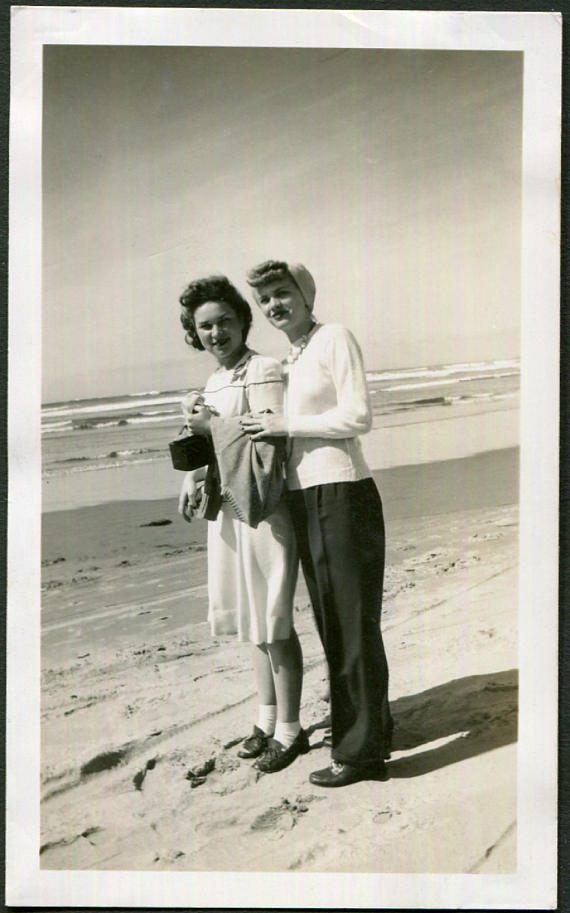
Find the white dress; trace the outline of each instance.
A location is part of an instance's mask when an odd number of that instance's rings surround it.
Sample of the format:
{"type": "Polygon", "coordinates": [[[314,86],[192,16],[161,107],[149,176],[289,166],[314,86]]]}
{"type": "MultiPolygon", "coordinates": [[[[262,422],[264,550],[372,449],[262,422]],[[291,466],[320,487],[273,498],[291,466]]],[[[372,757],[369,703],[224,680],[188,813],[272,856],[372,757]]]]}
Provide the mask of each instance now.
{"type": "MultiPolygon", "coordinates": [[[[260,644],[288,638],[292,628],[293,601],[298,571],[298,556],[292,523],[286,503],[282,501],[276,511],[255,529],[236,519],[229,504],[224,501],[216,521],[208,521],[208,584],[209,604],[208,617],[213,635],[237,634],[240,640],[260,644]]],[[[218,368],[209,378],[205,387],[205,400],[223,417],[264,410],[282,411],[284,387],[282,365],[275,360],[249,351],[233,369],[218,368]]]]}

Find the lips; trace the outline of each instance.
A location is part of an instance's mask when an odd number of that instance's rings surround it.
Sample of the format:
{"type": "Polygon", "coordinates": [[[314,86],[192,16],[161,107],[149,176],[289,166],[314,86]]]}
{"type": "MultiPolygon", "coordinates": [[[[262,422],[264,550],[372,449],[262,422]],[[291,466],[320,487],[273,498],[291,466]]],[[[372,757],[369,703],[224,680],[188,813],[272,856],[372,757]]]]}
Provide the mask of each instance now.
{"type": "Polygon", "coordinates": [[[291,312],[291,309],[281,306],[277,306],[272,309],[269,313],[269,317],[272,319],[282,319],[289,316],[291,312]]]}

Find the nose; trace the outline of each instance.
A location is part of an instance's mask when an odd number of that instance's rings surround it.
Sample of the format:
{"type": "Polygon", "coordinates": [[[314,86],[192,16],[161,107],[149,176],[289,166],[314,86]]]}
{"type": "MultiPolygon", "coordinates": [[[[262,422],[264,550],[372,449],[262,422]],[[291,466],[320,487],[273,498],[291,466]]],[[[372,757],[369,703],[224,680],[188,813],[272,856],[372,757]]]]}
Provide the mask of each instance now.
{"type": "Polygon", "coordinates": [[[211,336],[213,339],[217,339],[220,334],[222,328],[218,325],[214,323],[211,329],[211,336]]]}

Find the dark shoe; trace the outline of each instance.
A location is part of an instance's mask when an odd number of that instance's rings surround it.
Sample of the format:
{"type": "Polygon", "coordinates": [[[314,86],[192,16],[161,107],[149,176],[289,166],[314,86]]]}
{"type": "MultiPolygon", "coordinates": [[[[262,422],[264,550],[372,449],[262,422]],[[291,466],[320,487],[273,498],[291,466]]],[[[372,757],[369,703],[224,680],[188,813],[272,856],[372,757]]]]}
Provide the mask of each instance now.
{"type": "Polygon", "coordinates": [[[312,784],[324,787],[340,787],[348,785],[364,780],[386,780],[388,776],[386,768],[383,762],[373,767],[358,767],[344,763],[332,761],[329,767],[310,773],[309,779],[312,784]]]}
{"type": "Polygon", "coordinates": [[[242,748],[237,753],[238,757],[246,759],[256,758],[260,755],[267,749],[269,737],[255,724],[252,734],[244,740],[242,748]]]}
{"type": "Polygon", "coordinates": [[[265,773],[271,773],[279,771],[290,765],[295,760],[298,755],[307,753],[310,749],[306,732],[302,728],[292,744],[287,748],[275,739],[269,739],[268,746],[266,752],[257,760],[253,766],[257,769],[265,773]]]}

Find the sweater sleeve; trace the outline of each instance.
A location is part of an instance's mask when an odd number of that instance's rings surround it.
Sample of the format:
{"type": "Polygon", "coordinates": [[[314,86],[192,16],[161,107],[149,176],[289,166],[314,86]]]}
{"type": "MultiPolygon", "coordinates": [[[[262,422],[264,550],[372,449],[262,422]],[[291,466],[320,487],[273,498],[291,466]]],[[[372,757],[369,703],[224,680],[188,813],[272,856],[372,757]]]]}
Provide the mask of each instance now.
{"type": "Polygon", "coordinates": [[[254,413],[270,410],[275,413],[283,413],[284,385],[283,370],[281,364],[276,360],[268,357],[254,356],[249,363],[246,378],[246,390],[250,411],[254,413]]]}
{"type": "Polygon", "coordinates": [[[327,341],[326,360],[336,392],[337,405],[319,414],[289,414],[288,423],[288,432],[291,437],[305,437],[342,438],[355,437],[369,431],[372,424],[372,411],[361,351],[356,340],[351,332],[341,327],[331,328],[327,341]]]}

